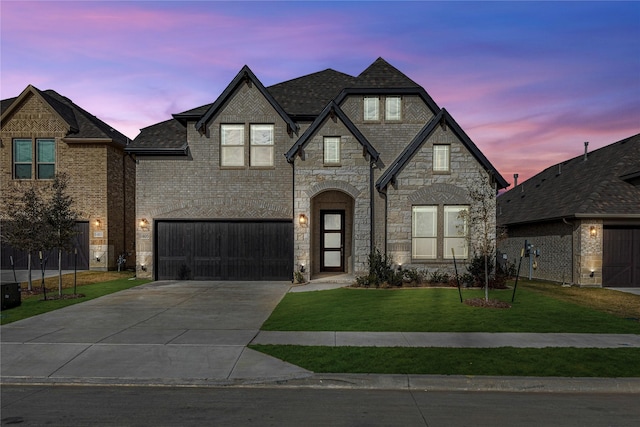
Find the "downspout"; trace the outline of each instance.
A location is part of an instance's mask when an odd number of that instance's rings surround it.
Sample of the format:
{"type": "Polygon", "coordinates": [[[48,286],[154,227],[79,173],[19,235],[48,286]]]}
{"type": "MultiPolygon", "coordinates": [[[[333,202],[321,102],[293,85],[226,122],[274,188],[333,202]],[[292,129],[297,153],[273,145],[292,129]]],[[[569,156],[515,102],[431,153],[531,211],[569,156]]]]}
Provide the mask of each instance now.
{"type": "MultiPolygon", "coordinates": [[[[295,249],[295,235],[296,237],[295,228],[295,170],[295,157],[290,163],[292,167],[292,235],[292,243],[295,249]]],[[[293,266],[293,270],[291,273],[292,275],[291,278],[293,284],[295,280],[294,272],[296,271],[296,265],[295,261],[296,259],[296,255],[294,252],[293,266]]]]}
{"type": "Polygon", "coordinates": [[[386,191],[386,187],[385,186],[385,191],[381,191],[380,194],[383,196],[384,200],[384,249],[385,255],[387,252],[387,247],[388,225],[388,200],[386,191]]]}
{"type": "Polygon", "coordinates": [[[370,158],[370,253],[372,253],[374,249],[375,235],[375,218],[374,195],[374,163],[372,158],[370,158]]]}

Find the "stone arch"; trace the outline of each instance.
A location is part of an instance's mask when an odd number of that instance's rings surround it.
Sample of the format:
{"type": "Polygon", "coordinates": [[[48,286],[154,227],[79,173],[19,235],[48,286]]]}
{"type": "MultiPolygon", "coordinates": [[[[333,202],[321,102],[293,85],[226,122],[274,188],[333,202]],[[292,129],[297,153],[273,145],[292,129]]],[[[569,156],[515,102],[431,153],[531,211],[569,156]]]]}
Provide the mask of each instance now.
{"type": "Polygon", "coordinates": [[[351,184],[347,182],[335,180],[330,180],[317,183],[311,186],[306,192],[309,198],[311,198],[322,192],[330,190],[336,190],[341,191],[349,195],[355,199],[360,195],[361,191],[351,184]]]}

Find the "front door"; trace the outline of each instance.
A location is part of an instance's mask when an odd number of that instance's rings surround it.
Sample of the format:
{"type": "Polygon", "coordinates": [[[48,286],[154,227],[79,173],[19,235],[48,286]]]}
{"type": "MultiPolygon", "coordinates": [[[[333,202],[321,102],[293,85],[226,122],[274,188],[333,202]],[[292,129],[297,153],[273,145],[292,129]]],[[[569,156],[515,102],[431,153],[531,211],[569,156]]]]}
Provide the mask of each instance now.
{"type": "Polygon", "coordinates": [[[345,210],[320,210],[321,220],[321,271],[326,272],[344,272],[344,247],[345,233],[344,229],[345,215],[345,210]]]}

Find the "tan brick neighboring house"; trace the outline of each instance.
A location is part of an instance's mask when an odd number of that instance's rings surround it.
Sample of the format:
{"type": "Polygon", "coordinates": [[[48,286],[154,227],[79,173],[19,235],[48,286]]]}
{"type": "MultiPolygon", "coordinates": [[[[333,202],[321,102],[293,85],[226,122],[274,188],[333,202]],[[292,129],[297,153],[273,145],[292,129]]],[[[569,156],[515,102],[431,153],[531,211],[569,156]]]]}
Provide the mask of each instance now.
{"type": "MultiPolygon", "coordinates": [[[[69,178],[68,192],[75,202],[73,207],[81,214],[77,227],[80,233],[75,244],[78,249],[78,269],[104,270],[116,268],[118,256],[124,252],[129,252],[128,264],[135,265],[135,161],[124,151],[129,139],[90,113],[84,110],[65,97],[52,90],[42,91],[30,85],[19,96],[1,101],[0,189],[4,190],[24,183],[49,184],[56,173],[65,173],[69,178]]],[[[10,268],[9,257],[13,255],[17,268],[26,268],[26,255],[3,245],[2,258],[2,268],[10,268]]],[[[74,256],[68,253],[63,260],[63,268],[74,268],[74,256]]],[[[49,257],[47,268],[57,268],[57,256],[49,257]]]]}
{"type": "Polygon", "coordinates": [[[301,271],[307,279],[326,273],[361,273],[367,270],[367,257],[375,247],[392,255],[396,263],[408,267],[454,270],[449,248],[454,245],[460,258],[470,257],[470,244],[458,231],[458,211],[470,205],[466,190],[482,173],[492,177],[490,184],[498,190],[508,185],[446,110],[439,108],[424,89],[380,57],[357,77],[329,69],[267,87],[245,65],[213,103],[174,115],[172,119],[143,129],[126,150],[136,156],[136,206],[138,275],[160,279],[291,280],[295,271],[301,271]]]}
{"type": "Polygon", "coordinates": [[[506,254],[510,262],[518,262],[525,241],[533,246],[534,257],[523,259],[521,275],[536,278],[583,286],[628,287],[640,287],[640,134],[590,152],[585,148],[585,154],[550,167],[498,197],[498,224],[507,227],[508,238],[499,244],[500,251],[506,254]]]}

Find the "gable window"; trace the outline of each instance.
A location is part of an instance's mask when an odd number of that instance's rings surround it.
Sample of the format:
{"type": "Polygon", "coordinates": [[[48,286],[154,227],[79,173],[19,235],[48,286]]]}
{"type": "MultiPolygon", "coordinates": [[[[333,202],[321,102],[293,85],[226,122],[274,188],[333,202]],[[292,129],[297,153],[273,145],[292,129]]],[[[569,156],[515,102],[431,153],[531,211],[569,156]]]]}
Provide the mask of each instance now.
{"type": "Polygon", "coordinates": [[[274,166],[274,125],[257,124],[255,125],[250,125],[250,165],[257,167],[267,167],[274,166]]]}
{"type": "Polygon", "coordinates": [[[453,259],[452,248],[454,248],[456,259],[468,259],[468,246],[467,239],[468,227],[463,212],[468,212],[469,206],[461,205],[433,205],[421,206],[412,206],[412,258],[418,260],[453,259]]]}
{"type": "Polygon", "coordinates": [[[413,206],[412,211],[412,258],[417,259],[437,259],[437,214],[438,206],[413,206]]]}
{"type": "Polygon", "coordinates": [[[221,127],[221,166],[229,166],[231,167],[244,166],[245,162],[244,149],[244,125],[238,124],[223,124],[221,127]]]}
{"type": "Polygon", "coordinates": [[[37,179],[53,179],[55,175],[55,139],[36,139],[37,153],[37,179]]]}
{"type": "Polygon", "coordinates": [[[14,139],[13,146],[14,178],[17,179],[31,179],[32,175],[32,139],[14,139]]]}
{"type": "Polygon", "coordinates": [[[433,145],[433,171],[438,172],[450,172],[450,145],[433,145]]]}
{"type": "Polygon", "coordinates": [[[466,218],[463,212],[468,212],[468,206],[444,206],[444,230],[443,257],[448,259],[453,258],[452,248],[455,252],[455,257],[461,259],[468,259],[467,228],[466,218]]]}
{"type": "Polygon", "coordinates": [[[324,137],[324,164],[335,165],[340,164],[341,161],[340,156],[340,137],[324,137]]]}
{"type": "Polygon", "coordinates": [[[397,121],[401,120],[401,97],[397,96],[386,97],[385,104],[385,119],[391,121],[397,121]]]}
{"type": "Polygon", "coordinates": [[[364,120],[371,121],[379,120],[379,97],[364,97],[364,120]]]}

